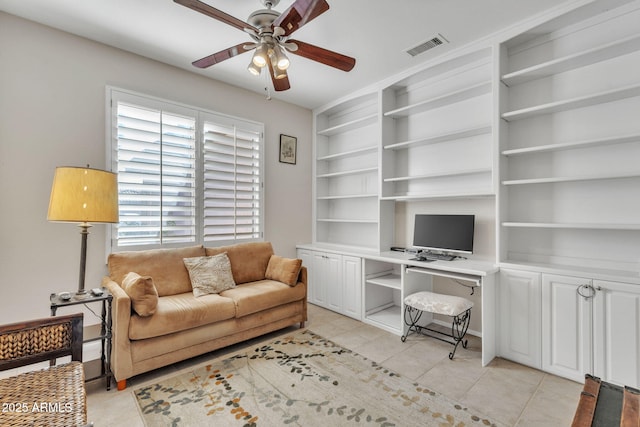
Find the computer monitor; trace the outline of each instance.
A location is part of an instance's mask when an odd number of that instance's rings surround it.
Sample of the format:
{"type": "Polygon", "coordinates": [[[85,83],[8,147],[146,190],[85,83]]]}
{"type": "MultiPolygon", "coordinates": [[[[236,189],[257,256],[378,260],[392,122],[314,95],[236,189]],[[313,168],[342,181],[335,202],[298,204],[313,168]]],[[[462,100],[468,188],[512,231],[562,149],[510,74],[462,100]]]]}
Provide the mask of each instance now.
{"type": "Polygon", "coordinates": [[[413,246],[418,249],[430,251],[437,251],[470,254],[473,252],[473,244],[475,216],[471,215],[435,214],[415,214],[415,221],[413,241],[413,246]]]}

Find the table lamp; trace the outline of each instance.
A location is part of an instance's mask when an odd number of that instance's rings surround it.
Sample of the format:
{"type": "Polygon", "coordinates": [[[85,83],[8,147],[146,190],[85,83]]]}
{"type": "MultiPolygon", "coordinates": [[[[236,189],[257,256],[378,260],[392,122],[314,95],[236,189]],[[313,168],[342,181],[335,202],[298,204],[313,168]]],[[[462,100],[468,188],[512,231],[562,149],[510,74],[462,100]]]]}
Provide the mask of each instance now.
{"type": "Polygon", "coordinates": [[[91,168],[87,167],[57,167],[54,176],[47,219],[50,221],[78,223],[82,239],[79,280],[78,290],[76,296],[80,298],[86,296],[85,283],[87,237],[92,223],[115,223],[119,222],[118,207],[117,175],[111,172],[91,168]]]}

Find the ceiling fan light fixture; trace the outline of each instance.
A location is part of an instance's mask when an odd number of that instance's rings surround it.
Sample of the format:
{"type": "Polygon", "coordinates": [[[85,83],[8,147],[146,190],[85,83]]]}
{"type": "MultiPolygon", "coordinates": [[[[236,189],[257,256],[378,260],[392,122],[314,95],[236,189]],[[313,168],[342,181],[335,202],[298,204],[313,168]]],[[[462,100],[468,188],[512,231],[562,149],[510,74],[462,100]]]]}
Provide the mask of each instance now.
{"type": "Polygon", "coordinates": [[[274,53],[276,61],[275,62],[274,67],[281,70],[286,70],[290,66],[290,62],[284,51],[281,46],[277,45],[276,45],[274,49],[274,53]]]}
{"type": "Polygon", "coordinates": [[[278,62],[278,57],[277,52],[279,47],[277,45],[273,47],[275,48],[269,50],[270,67],[270,71],[273,75],[273,79],[277,80],[286,78],[287,74],[286,69],[282,69],[277,66],[278,62]]]}
{"type": "Polygon", "coordinates": [[[267,65],[268,55],[268,48],[265,43],[260,43],[257,47],[255,51],[252,59],[252,63],[261,68],[267,65]]]}
{"type": "Polygon", "coordinates": [[[255,64],[252,59],[247,68],[247,69],[251,74],[255,76],[259,76],[261,73],[261,68],[255,65],[255,64]]]}
{"type": "Polygon", "coordinates": [[[273,77],[278,80],[281,79],[288,77],[286,70],[283,70],[276,67],[273,67],[273,77]]]}

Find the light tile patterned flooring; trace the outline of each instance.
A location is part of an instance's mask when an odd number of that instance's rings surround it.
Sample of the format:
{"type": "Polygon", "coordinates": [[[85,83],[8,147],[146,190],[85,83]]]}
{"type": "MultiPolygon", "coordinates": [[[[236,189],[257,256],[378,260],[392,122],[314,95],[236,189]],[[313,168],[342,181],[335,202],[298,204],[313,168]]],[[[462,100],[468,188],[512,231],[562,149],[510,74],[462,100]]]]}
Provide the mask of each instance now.
{"type": "MultiPolygon", "coordinates": [[[[510,426],[570,426],[582,387],[580,384],[505,360],[497,358],[488,367],[482,367],[480,359],[480,339],[470,336],[467,350],[459,346],[454,360],[449,360],[448,355],[452,346],[435,339],[417,335],[410,335],[404,344],[399,337],[377,328],[310,304],[307,328],[316,333],[354,351],[455,400],[466,406],[474,408],[497,421],[510,426]]],[[[130,379],[126,390],[119,392],[113,386],[111,391],[105,391],[104,381],[95,381],[87,384],[88,402],[88,417],[96,427],[125,425],[131,427],[144,426],[132,392],[142,385],[230,354],[264,341],[271,341],[276,336],[294,331],[298,327],[291,327],[244,343],[235,345],[130,379]]]]}

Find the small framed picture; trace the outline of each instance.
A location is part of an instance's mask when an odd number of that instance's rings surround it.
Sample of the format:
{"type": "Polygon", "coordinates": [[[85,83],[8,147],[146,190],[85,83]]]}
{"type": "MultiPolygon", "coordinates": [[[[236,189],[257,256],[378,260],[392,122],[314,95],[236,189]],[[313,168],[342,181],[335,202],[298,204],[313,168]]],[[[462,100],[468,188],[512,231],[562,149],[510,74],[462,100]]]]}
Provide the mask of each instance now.
{"type": "Polygon", "coordinates": [[[280,152],[279,161],[283,163],[296,164],[297,138],[291,136],[280,134],[280,152]]]}

